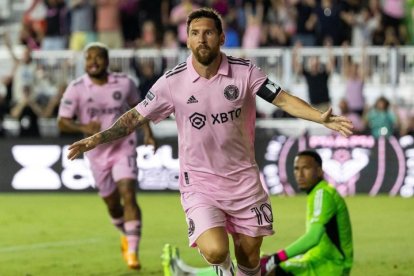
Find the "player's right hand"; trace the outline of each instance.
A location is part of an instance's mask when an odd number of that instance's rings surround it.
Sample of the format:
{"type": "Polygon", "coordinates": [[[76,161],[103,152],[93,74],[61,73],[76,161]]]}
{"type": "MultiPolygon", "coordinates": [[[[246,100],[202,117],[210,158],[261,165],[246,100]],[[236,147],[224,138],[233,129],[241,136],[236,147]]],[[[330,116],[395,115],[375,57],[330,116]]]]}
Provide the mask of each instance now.
{"type": "Polygon", "coordinates": [[[73,160],[75,159],[85,152],[91,150],[96,147],[95,138],[94,140],[92,135],[91,137],[86,138],[76,142],[69,146],[69,152],[67,156],[68,159],[73,160]]]}

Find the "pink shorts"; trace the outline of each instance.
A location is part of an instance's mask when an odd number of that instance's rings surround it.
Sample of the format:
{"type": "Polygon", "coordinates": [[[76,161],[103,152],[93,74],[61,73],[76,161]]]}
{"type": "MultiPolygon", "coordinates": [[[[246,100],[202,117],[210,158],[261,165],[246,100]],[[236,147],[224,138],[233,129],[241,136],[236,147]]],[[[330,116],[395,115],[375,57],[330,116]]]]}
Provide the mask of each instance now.
{"type": "Polygon", "coordinates": [[[195,248],[198,237],[204,232],[209,229],[217,227],[225,227],[229,234],[238,233],[253,237],[266,236],[274,234],[273,227],[273,221],[272,210],[269,197],[264,191],[262,194],[247,198],[238,200],[237,203],[229,200],[216,200],[205,194],[197,193],[185,193],[180,197],[185,210],[188,229],[189,245],[195,248]]]}
{"type": "Polygon", "coordinates": [[[113,163],[111,167],[102,168],[99,166],[95,166],[91,163],[91,169],[95,182],[95,186],[99,191],[99,195],[104,198],[108,196],[115,191],[117,187],[116,182],[122,179],[137,179],[137,170],[136,156],[125,156],[127,155],[121,157],[113,163]]]}

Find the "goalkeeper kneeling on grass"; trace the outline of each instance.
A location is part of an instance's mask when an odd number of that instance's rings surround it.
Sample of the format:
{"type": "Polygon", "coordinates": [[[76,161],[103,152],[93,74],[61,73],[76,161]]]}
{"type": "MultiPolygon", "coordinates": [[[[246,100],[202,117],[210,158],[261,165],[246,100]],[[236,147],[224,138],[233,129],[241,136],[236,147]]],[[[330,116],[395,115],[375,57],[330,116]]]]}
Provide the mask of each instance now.
{"type": "Polygon", "coordinates": [[[261,260],[262,275],[293,275],[326,276],[349,275],[353,261],[353,249],[351,225],[348,210],[344,200],[335,189],[323,179],[322,160],[318,153],[311,151],[302,151],[295,156],[294,165],[294,175],[299,188],[307,193],[306,233],[290,245],[274,254],[269,256],[263,256],[261,260]]]}

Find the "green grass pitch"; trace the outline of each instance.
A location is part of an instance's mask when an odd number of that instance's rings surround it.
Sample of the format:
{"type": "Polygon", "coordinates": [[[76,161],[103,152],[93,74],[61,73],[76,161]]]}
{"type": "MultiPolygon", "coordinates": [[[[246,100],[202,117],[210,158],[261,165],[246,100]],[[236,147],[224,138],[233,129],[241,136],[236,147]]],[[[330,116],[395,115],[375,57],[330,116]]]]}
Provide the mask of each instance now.
{"type": "MultiPolygon", "coordinates": [[[[195,249],[187,248],[187,231],[185,221],[178,194],[159,194],[145,193],[137,196],[143,210],[143,236],[140,253],[143,267],[140,272],[128,270],[121,257],[119,249],[119,234],[111,225],[104,206],[97,194],[0,194],[0,276],[97,275],[162,275],[160,255],[164,244],[169,243],[179,246],[182,257],[185,261],[194,266],[205,266],[204,262],[195,249]]],[[[372,276],[377,275],[414,275],[414,200],[395,197],[381,196],[377,197],[355,196],[346,199],[350,210],[354,235],[355,259],[352,275],[372,276]]],[[[270,252],[284,247],[304,232],[305,208],[305,196],[294,197],[272,197],[275,221],[276,235],[266,238],[262,248],[264,252],[270,252]]]]}

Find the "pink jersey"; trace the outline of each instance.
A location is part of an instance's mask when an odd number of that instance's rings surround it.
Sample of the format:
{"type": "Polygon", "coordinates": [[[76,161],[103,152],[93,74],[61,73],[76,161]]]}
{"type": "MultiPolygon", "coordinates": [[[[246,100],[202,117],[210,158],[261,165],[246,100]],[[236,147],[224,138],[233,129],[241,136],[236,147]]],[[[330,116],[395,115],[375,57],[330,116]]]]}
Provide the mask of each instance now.
{"type": "Polygon", "coordinates": [[[237,58],[229,57],[222,53],[222,61],[217,75],[210,79],[201,78],[193,67],[190,56],[187,61],[178,65],[159,79],[150,90],[145,99],[136,107],[139,113],[156,123],[173,113],[175,114],[178,131],[180,170],[180,189],[181,193],[196,191],[209,194],[216,199],[230,200],[248,197],[262,193],[263,188],[260,183],[258,167],[255,160],[254,147],[256,112],[255,97],[257,92],[268,77],[261,70],[246,60],[237,58]]]}
{"type": "MultiPolygon", "coordinates": [[[[93,83],[88,75],[84,75],[70,83],[63,96],[59,110],[59,117],[70,118],[76,117],[81,124],[86,124],[93,120],[101,122],[101,130],[107,129],[125,112],[138,103],[139,99],[139,94],[135,84],[127,75],[118,73],[110,73],[106,84],[100,86],[93,83]]],[[[104,167],[110,167],[114,161],[123,156],[135,154],[136,148],[136,134],[132,133],[131,135],[111,143],[100,145],[95,149],[86,153],[93,166],[104,167]]]]}

